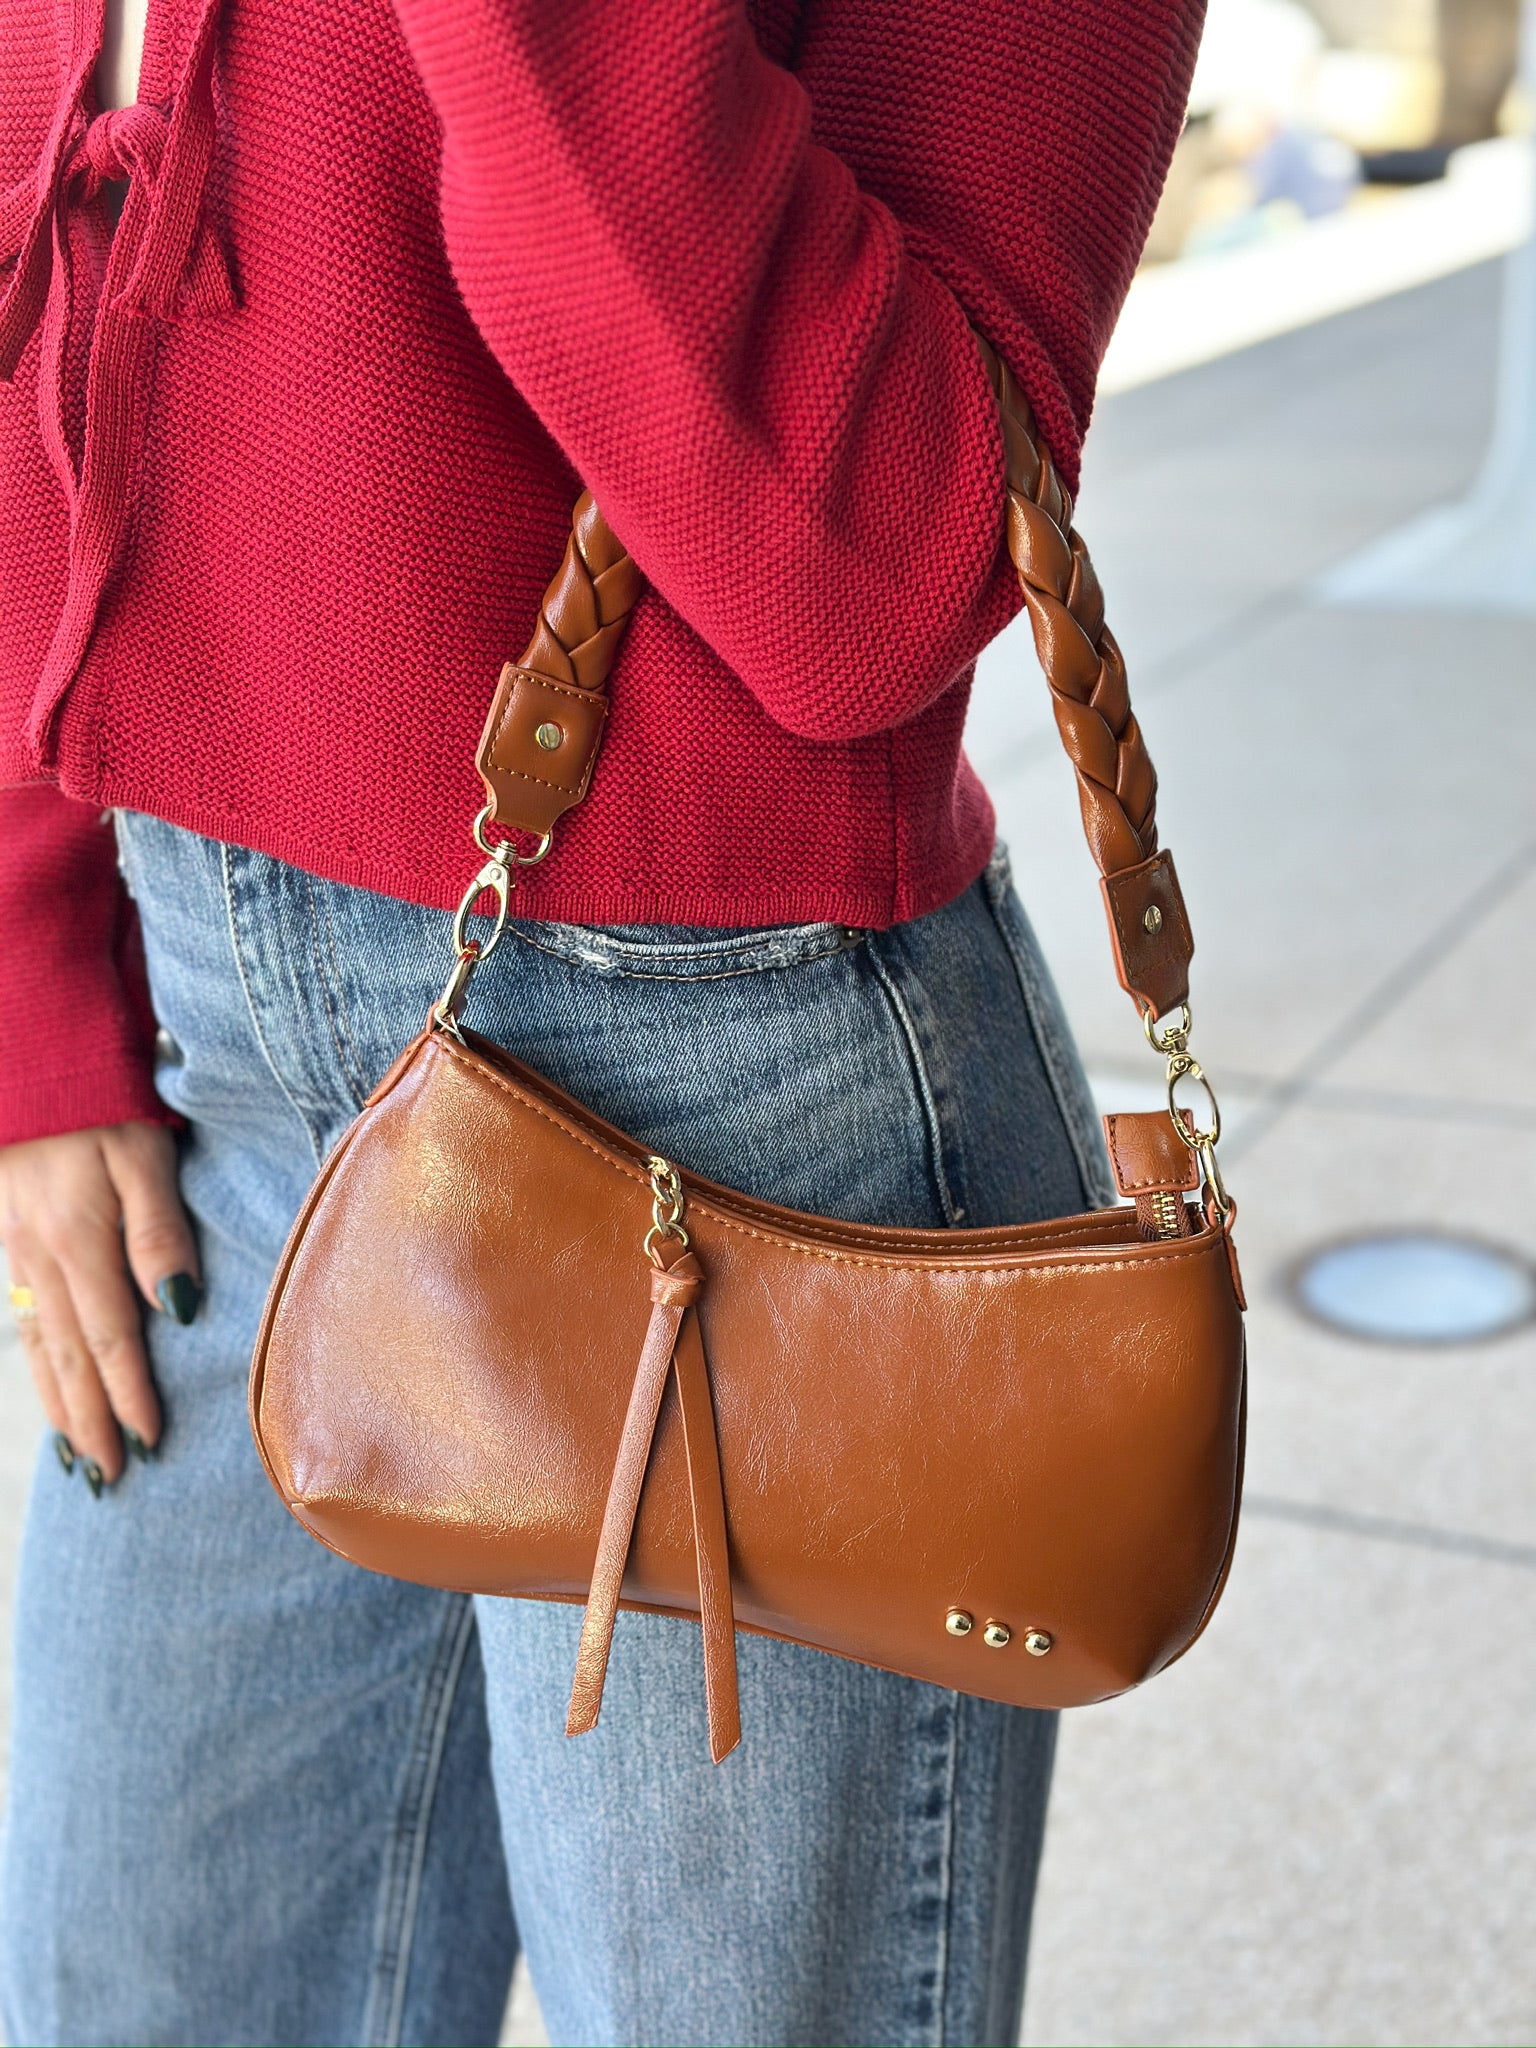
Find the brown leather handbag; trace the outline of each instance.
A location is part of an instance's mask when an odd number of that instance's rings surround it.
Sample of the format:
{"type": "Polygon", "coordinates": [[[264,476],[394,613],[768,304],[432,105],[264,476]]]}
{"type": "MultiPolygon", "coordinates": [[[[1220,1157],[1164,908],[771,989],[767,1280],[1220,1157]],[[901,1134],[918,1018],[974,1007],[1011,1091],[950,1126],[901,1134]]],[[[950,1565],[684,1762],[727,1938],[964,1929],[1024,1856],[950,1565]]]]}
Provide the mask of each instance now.
{"type": "Polygon", "coordinates": [[[1120,976],[1169,1072],[1169,1111],[1105,1119],[1117,1184],[1135,1205],[1023,1227],[944,1231],[866,1227],[786,1210],[696,1178],[615,1129],[459,1021],[467,983],[504,928],[519,864],[546,854],[556,818],[584,795],[602,732],[607,672],[641,579],[588,496],[579,500],[565,557],[522,663],[504,667],[477,758],[489,800],[475,828],[486,861],[459,907],[454,968],[444,995],[325,1165],[291,1233],[266,1306],[251,1377],[252,1429],[274,1487],[311,1534],[362,1566],[440,1587],[587,1603],[567,1726],[575,1734],[596,1723],[616,1610],[620,1605],[700,1620],[712,1755],[719,1761],[739,1740],[734,1631],[741,1626],[1006,1703],[1057,1707],[1102,1699],[1151,1676],[1185,1651],[1210,1617],[1230,1566],[1239,1506],[1245,1404],[1242,1301],[1209,1091],[1204,1125],[1173,1099],[1180,1082],[1205,1082],[1188,1044],[1190,935],[1171,859],[1155,847],[1154,780],[1070,502],[1008,371],[983,347],[1006,425],[1008,538],[1099,867],[1120,976]],[[496,906],[488,941],[466,929],[486,891],[496,906]],[[536,833],[531,853],[490,827],[536,833]]]}

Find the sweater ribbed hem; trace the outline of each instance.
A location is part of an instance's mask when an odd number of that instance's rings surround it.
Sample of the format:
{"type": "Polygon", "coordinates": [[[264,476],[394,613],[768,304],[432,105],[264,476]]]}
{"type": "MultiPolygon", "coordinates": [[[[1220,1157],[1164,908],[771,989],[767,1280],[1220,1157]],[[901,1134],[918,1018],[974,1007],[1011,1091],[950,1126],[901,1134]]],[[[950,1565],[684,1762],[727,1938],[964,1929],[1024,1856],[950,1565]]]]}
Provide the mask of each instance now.
{"type": "MultiPolygon", "coordinates": [[[[751,904],[745,911],[738,895],[689,874],[686,852],[659,845],[655,871],[642,882],[593,873],[574,848],[561,849],[559,829],[549,862],[521,876],[516,909],[525,917],[588,925],[647,923],[746,929],[790,923],[830,922],[879,930],[942,907],[968,888],[986,867],[995,846],[995,814],[977,785],[981,800],[959,832],[918,863],[904,863],[901,875],[860,882],[841,874],[775,876],[763,869],[755,873],[751,904]],[[560,873],[562,849],[575,872],[560,873]]],[[[71,789],[75,798],[148,813],[178,827],[279,859],[323,879],[436,909],[453,910],[482,858],[472,843],[466,819],[460,832],[444,829],[443,849],[430,864],[406,851],[386,857],[366,842],[347,852],[315,845],[264,821],[232,822],[149,792],[104,794],[71,789]]]]}
{"type": "Polygon", "coordinates": [[[175,1126],[180,1122],[156,1094],[141,1051],[120,1047],[95,1066],[59,1075],[28,1075],[18,1080],[0,1079],[0,1146],[129,1121],[175,1126]]]}

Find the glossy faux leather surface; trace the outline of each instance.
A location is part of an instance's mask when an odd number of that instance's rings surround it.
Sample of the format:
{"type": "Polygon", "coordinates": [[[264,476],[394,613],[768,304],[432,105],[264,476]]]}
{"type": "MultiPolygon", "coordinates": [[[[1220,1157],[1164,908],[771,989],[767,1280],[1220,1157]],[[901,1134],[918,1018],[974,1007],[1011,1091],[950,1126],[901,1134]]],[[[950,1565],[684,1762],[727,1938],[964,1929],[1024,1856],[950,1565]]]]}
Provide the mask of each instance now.
{"type": "MultiPolygon", "coordinates": [[[[698,1296],[686,1314],[653,1297],[643,1243],[652,1199],[642,1150],[487,1043],[442,1029],[407,1049],[320,1177],[275,1280],[252,1374],[252,1424],[273,1484],[312,1533],[358,1562],[397,1576],[473,1591],[590,1601],[570,1726],[596,1720],[615,1604],[704,1616],[712,1747],[718,1759],[734,1738],[734,1622],[1000,1701],[1053,1707],[1097,1700],[1150,1676],[1189,1646],[1220,1596],[1235,1537],[1245,1407],[1240,1285],[1228,1235],[1190,1208],[1119,1211],[1015,1230],[902,1233],[798,1215],[685,1177],[698,1296]],[[698,1432],[713,1420],[720,1471],[698,1432]]],[[[1143,1014],[1160,1015],[1186,1000],[1192,941],[1171,858],[1157,847],[1155,779],[1072,504],[1010,370],[980,341],[1003,423],[1007,536],[1104,890],[1118,974],[1143,1014]]],[[[587,493],[522,664],[504,668],[477,759],[494,817],[542,834],[585,792],[602,734],[604,683],[641,579],[587,493]]],[[[1142,1187],[1187,1188],[1191,1160],[1167,1117],[1161,1135],[1125,1129],[1142,1187]]]]}
{"type": "MultiPolygon", "coordinates": [[[[1122,1197],[1133,1198],[1152,1192],[1194,1192],[1200,1183],[1199,1158],[1193,1147],[1179,1136],[1167,1111],[1162,1110],[1112,1114],[1103,1117],[1106,1144],[1116,1185],[1122,1197]]],[[[1191,1128],[1187,1111],[1183,1113],[1186,1129],[1191,1128]]]]}
{"type": "MultiPolygon", "coordinates": [[[[1129,1209],[1012,1230],[899,1232],[798,1216],[688,1178],[686,1222],[706,1282],[697,1313],[714,1393],[737,1624],[1019,1705],[1071,1705],[1102,1698],[1151,1675],[1187,1647],[1209,1613],[1231,1552],[1240,1480],[1244,1366],[1240,1315],[1223,1234],[1146,1244],[1129,1209]],[[945,1631],[953,1607],[976,1617],[967,1636],[945,1631]],[[1048,1656],[1026,1653],[1028,1629],[1054,1637],[1048,1656]],[[1000,1650],[983,1639],[993,1619],[1013,1632],[1000,1650]]],[[[431,1032],[404,1054],[320,1176],[275,1278],[252,1375],[252,1426],[274,1485],[311,1532],[361,1564],[410,1579],[502,1593],[584,1600],[653,1298],[642,1242],[652,1209],[643,1151],[484,1041],[431,1032]]],[[[675,1391],[667,1390],[622,1589],[627,1603],[696,1617],[699,1597],[688,1471],[675,1391]]]]}

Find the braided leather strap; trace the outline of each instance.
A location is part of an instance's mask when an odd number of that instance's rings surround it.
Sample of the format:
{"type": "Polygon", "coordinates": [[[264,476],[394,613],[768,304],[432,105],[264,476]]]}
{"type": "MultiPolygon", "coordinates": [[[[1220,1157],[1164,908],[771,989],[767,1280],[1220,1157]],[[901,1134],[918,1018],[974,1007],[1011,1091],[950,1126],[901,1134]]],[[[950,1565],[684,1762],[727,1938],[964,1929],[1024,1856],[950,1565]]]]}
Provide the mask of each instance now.
{"type": "MultiPolygon", "coordinates": [[[[1119,977],[1144,1015],[1159,1016],[1186,1001],[1193,943],[1171,856],[1156,845],[1156,775],[1129,701],[1123,657],[1105,622],[1102,593],[1086,547],[1072,526],[1072,503],[1012,374],[983,338],[976,336],[1001,412],[1006,458],[1006,534],[1063,743],[1075,770],[1086,838],[1099,869],[1119,977]]],[[[522,661],[503,668],[476,758],[496,822],[546,837],[558,817],[586,794],[608,710],[605,687],[625,624],[643,586],[639,572],[586,491],[573,510],[570,539],[522,661]]]]}
{"type": "Polygon", "coordinates": [[[570,534],[560,566],[545,593],[537,625],[519,663],[504,665],[480,741],[476,759],[493,817],[502,825],[546,836],[557,818],[585,795],[602,737],[607,709],[606,685],[624,628],[643,587],[641,575],[588,492],[583,491],[573,509],[570,534]]]}
{"type": "Polygon", "coordinates": [[[1000,406],[1005,444],[1007,541],[1031,623],[1037,653],[1050,688],[1058,731],[1077,775],[1085,834],[1101,874],[1133,867],[1156,850],[1156,775],[1130,704],[1123,657],[1105,622],[1102,590],[1082,538],[1072,527],[1073,504],[1050,456],[1037,437],[1029,405],[1006,365],[981,341],[984,359],[1000,406]]]}
{"type": "Polygon", "coordinates": [[[1158,852],[1156,820],[1157,777],[1130,703],[1123,656],[1105,621],[1102,591],[1085,544],[1072,525],[1073,503],[1035,426],[1029,403],[1006,365],[979,334],[976,338],[1000,408],[1005,450],[1007,544],[1029,616],[1036,650],[1051,693],[1057,728],[1075,772],[1085,834],[1100,875],[1120,979],[1144,1014],[1160,1015],[1186,1000],[1193,943],[1170,854],[1158,852]]]}
{"type": "Polygon", "coordinates": [[[570,534],[559,569],[545,592],[538,623],[518,665],[522,668],[593,691],[605,687],[627,619],[643,587],[643,578],[589,493],[583,490],[573,509],[570,534]]]}

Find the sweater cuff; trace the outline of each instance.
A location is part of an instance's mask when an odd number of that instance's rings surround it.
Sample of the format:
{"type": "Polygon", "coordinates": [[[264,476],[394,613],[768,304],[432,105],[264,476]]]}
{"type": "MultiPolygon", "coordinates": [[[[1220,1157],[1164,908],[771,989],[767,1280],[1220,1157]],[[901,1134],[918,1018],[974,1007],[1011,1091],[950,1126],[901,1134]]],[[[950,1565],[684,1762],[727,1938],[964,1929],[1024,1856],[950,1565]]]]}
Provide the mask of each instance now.
{"type": "Polygon", "coordinates": [[[142,1048],[125,1048],[99,1055],[99,1064],[57,1075],[35,1074],[0,1078],[0,1146],[134,1120],[173,1126],[180,1122],[156,1094],[142,1048]]]}
{"type": "Polygon", "coordinates": [[[49,785],[0,789],[0,1146],[128,1120],[176,1122],[153,1088],[153,1024],[137,916],[117,872],[113,831],[99,808],[71,800],[49,785]]]}

